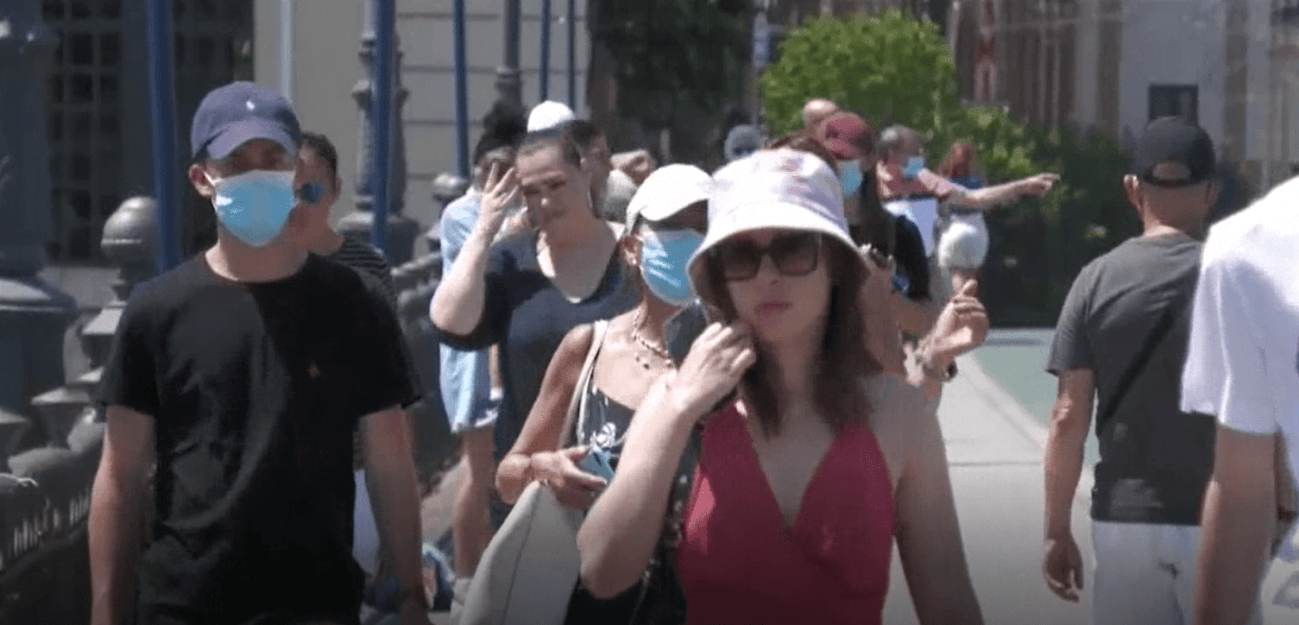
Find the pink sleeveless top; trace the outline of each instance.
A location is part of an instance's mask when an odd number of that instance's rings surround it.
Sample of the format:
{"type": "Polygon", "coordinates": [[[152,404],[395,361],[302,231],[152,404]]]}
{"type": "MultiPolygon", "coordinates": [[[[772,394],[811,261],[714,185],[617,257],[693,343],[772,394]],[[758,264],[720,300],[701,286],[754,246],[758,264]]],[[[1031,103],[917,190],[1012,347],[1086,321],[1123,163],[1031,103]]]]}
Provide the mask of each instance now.
{"type": "Polygon", "coordinates": [[[699,462],[690,500],[684,511],[682,536],[676,563],[688,604],[688,624],[742,623],[748,625],[808,623],[828,624],[846,623],[879,625],[888,588],[894,526],[893,497],[889,472],[872,431],[866,425],[850,425],[832,442],[805,491],[793,528],[786,528],[781,510],[761,468],[743,416],[733,406],[717,414],[703,431],[699,462]]]}

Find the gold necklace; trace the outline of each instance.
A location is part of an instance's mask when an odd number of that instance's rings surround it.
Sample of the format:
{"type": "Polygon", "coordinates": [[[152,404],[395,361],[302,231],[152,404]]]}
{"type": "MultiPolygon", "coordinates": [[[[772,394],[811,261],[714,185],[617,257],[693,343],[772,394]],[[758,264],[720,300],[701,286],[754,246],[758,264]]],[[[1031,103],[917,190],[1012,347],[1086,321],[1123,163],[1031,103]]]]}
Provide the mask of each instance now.
{"type": "MultiPolygon", "coordinates": [[[[633,318],[630,333],[633,340],[639,345],[662,361],[670,366],[673,362],[671,355],[665,347],[650,342],[641,335],[640,328],[644,320],[644,313],[639,308],[633,318]]],[[[638,349],[634,354],[635,360],[647,370],[652,369],[652,365],[638,349]]]]}

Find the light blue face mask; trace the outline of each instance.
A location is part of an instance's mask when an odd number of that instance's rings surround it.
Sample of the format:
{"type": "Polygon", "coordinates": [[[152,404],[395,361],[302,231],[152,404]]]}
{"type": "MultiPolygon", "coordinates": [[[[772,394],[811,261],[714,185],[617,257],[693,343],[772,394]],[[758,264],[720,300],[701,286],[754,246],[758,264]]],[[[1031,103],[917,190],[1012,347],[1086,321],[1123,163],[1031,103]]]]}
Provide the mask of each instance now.
{"type": "Polygon", "coordinates": [[[250,247],[259,248],[266,246],[281,233],[296,202],[293,186],[295,173],[291,171],[254,170],[237,175],[218,179],[207,178],[216,191],[213,202],[218,220],[223,227],[239,240],[250,247]]]}
{"type": "Polygon", "coordinates": [[[856,161],[844,161],[839,163],[839,178],[845,199],[857,193],[863,181],[863,175],[861,169],[856,161]]]}
{"type": "Polygon", "coordinates": [[[674,306],[681,307],[693,300],[695,295],[687,273],[688,262],[703,241],[703,235],[691,229],[665,230],[644,229],[641,233],[641,269],[644,280],[651,293],[660,300],[674,306]]]}
{"type": "Polygon", "coordinates": [[[902,176],[906,179],[915,179],[923,168],[924,166],[924,156],[913,156],[908,158],[907,162],[902,171],[902,176]]]}

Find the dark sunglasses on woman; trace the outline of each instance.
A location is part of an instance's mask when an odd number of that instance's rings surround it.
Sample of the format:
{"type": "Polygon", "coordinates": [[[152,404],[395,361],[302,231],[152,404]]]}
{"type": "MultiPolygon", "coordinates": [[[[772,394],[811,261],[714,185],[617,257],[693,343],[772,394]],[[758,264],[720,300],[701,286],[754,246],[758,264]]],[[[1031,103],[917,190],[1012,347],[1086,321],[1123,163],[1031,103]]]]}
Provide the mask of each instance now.
{"type": "Polygon", "coordinates": [[[751,279],[758,274],[764,257],[770,257],[779,273],[787,277],[797,277],[809,274],[818,267],[822,239],[819,233],[804,232],[778,235],[766,246],[760,246],[749,240],[728,241],[714,248],[712,255],[726,281],[743,281],[751,279]]]}

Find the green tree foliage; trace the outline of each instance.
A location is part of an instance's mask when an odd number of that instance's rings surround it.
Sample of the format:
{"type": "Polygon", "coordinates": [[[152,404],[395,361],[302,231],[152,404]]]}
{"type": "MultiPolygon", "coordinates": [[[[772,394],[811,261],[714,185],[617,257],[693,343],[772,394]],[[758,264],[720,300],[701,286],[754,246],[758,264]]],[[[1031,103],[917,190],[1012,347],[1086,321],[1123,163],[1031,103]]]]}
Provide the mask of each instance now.
{"type": "Polygon", "coordinates": [[[619,90],[619,110],[626,116],[637,119],[650,128],[670,128],[678,104],[686,99],[701,109],[718,109],[732,96],[748,53],[747,3],[734,1],[662,0],[603,0],[599,5],[601,27],[592,35],[617,59],[619,90]]]}
{"type": "Polygon", "coordinates": [[[980,293],[998,325],[1053,325],[1068,288],[1083,265],[1139,231],[1136,215],[1124,199],[1121,182],[1129,159],[1114,141],[1098,133],[1066,129],[1051,131],[1023,124],[1000,108],[960,104],[959,85],[949,48],[933,24],[912,19],[895,10],[873,15],[860,15],[847,20],[819,19],[789,34],[780,45],[778,61],[762,75],[761,85],[766,121],[774,136],[801,127],[801,108],[808,99],[820,96],[835,101],[841,108],[860,112],[879,128],[893,124],[907,125],[925,137],[931,167],[935,167],[953,143],[964,140],[973,143],[983,175],[992,185],[1047,171],[1061,174],[1061,183],[1044,199],[1026,199],[987,214],[992,237],[980,293]]]}
{"type": "Polygon", "coordinates": [[[763,73],[760,84],[767,125],[776,136],[801,126],[801,108],[808,98],[821,97],[835,101],[843,108],[865,112],[875,120],[887,120],[927,131],[934,129],[960,109],[958,84],[950,51],[933,23],[913,19],[894,9],[877,14],[860,14],[844,21],[826,15],[788,34],[779,45],[778,60],[763,73]]]}

